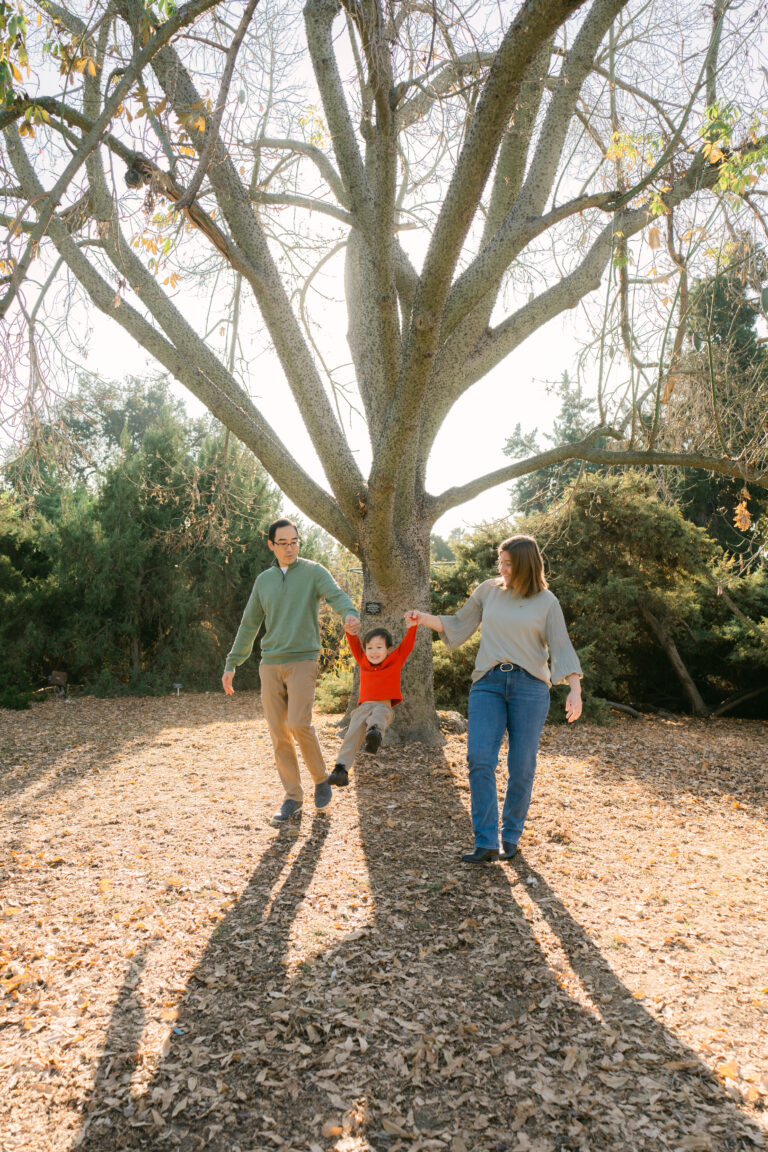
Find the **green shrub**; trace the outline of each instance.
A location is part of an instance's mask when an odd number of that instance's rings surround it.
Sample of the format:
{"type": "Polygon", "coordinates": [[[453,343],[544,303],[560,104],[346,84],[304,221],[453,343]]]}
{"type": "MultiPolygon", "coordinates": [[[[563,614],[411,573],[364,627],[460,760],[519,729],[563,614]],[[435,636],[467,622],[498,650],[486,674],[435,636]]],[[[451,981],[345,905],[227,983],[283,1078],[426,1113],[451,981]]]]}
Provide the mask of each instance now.
{"type": "Polygon", "coordinates": [[[327,673],[318,680],[315,696],[315,703],[319,711],[327,713],[342,713],[346,712],[352,692],[354,676],[352,669],[345,669],[341,668],[327,673]]]}
{"type": "Polygon", "coordinates": [[[475,636],[456,650],[449,650],[440,641],[433,646],[433,657],[435,704],[438,710],[458,711],[463,716],[467,716],[467,703],[476,654],[479,646],[479,637],[475,636]]]}
{"type": "Polygon", "coordinates": [[[33,690],[26,690],[9,687],[0,690],[0,708],[14,710],[24,710],[29,708],[29,704],[34,695],[33,690]]]}

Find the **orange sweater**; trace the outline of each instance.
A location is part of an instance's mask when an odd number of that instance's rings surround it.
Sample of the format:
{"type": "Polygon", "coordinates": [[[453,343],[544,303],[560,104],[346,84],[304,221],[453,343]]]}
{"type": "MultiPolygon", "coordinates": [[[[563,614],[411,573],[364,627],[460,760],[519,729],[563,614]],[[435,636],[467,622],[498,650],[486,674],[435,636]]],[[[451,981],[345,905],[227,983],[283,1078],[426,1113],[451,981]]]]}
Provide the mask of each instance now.
{"type": "Polygon", "coordinates": [[[381,663],[376,665],[370,663],[357,636],[346,632],[346,637],[353,655],[360,668],[360,690],[358,703],[389,700],[393,707],[402,701],[400,675],[402,667],[412,650],[415,642],[417,626],[407,628],[403,641],[389,653],[381,663]]]}

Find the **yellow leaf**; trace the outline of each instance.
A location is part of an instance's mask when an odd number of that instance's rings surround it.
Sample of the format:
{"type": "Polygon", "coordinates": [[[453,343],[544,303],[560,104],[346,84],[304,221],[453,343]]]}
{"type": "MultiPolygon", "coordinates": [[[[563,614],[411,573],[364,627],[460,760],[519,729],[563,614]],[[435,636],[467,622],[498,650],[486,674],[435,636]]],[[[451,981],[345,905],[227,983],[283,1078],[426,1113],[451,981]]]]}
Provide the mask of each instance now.
{"type": "Polygon", "coordinates": [[[719,1076],[725,1079],[736,1080],[739,1078],[739,1069],[735,1061],[731,1060],[718,1066],[717,1071],[719,1076]]]}
{"type": "Polygon", "coordinates": [[[747,507],[746,499],[742,499],[737,506],[734,512],[734,526],[741,531],[745,532],[752,526],[752,517],[747,507]]]}

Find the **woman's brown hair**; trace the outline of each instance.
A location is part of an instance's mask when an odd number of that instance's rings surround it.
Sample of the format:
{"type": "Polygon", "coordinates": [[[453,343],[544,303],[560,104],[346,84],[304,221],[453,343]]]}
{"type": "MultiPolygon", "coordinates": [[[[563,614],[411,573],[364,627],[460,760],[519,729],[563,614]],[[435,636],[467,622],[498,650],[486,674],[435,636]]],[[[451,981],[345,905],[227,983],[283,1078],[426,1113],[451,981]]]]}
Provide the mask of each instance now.
{"type": "Polygon", "coordinates": [[[537,544],[533,537],[525,535],[515,535],[505,540],[499,545],[498,552],[507,554],[511,563],[511,585],[514,591],[525,598],[535,595],[548,587],[547,581],[545,577],[543,560],[537,544]]]}

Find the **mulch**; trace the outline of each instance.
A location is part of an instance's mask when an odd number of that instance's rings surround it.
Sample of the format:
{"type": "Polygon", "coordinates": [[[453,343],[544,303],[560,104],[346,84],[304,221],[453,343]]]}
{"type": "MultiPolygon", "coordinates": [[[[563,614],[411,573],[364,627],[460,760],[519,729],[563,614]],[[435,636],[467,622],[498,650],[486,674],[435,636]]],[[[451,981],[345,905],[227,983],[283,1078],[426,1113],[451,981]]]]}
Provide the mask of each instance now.
{"type": "MultiPolygon", "coordinates": [[[[459,855],[471,847],[464,734],[450,732],[442,749],[407,744],[362,757],[326,815],[316,814],[309,796],[301,819],[278,831],[268,821],[281,799],[269,739],[254,693],[145,699],[49,701],[24,713],[0,712],[0,786],[3,853],[0,924],[0,1148],[4,1152],[130,1152],[151,1149],[217,1152],[440,1152],[737,1152],[768,1144],[768,838],[767,725],[756,721],[620,720],[611,727],[546,728],[523,851],[512,865],[462,866],[459,855]]],[[[317,716],[319,735],[332,765],[339,740],[335,717],[317,716]]]]}

